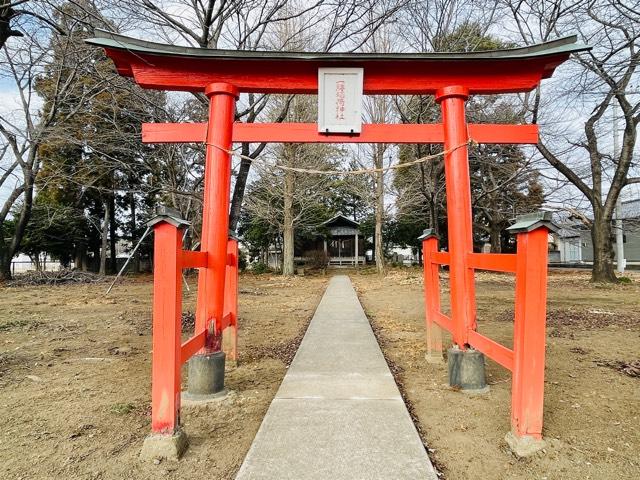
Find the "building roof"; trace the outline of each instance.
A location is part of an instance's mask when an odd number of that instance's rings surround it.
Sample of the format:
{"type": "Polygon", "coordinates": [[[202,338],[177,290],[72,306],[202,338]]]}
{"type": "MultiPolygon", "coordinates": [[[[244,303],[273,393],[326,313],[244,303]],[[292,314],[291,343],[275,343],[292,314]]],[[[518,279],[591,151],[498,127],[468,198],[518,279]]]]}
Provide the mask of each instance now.
{"type": "Polygon", "coordinates": [[[353,53],[329,52],[273,51],[211,49],[157,43],[134,38],[107,31],[96,29],[94,38],[86,39],[87,43],[105,48],[118,49],[141,53],[148,53],[156,55],[207,58],[255,60],[259,59],[315,61],[319,60],[336,62],[371,61],[384,61],[388,60],[401,61],[431,60],[446,61],[454,60],[465,61],[471,60],[517,59],[555,55],[559,53],[569,53],[591,49],[577,42],[577,35],[569,36],[539,44],[523,47],[483,51],[461,52],[390,53],[353,53]]]}
{"type": "Polygon", "coordinates": [[[640,198],[636,199],[621,202],[621,219],[640,219],[640,198]]]}
{"type": "Polygon", "coordinates": [[[513,234],[518,233],[530,232],[539,228],[544,227],[553,232],[558,232],[558,227],[553,222],[553,213],[550,211],[538,211],[522,215],[517,217],[515,223],[505,230],[513,234]]]}
{"type": "Polygon", "coordinates": [[[339,214],[326,221],[321,224],[326,226],[341,225],[348,225],[355,228],[359,227],[360,223],[345,216],[341,214],[339,214]]]}
{"type": "Polygon", "coordinates": [[[578,43],[576,35],[526,47],[486,51],[455,53],[342,53],[226,50],[188,47],[155,43],[96,29],[94,38],[86,39],[87,43],[104,48],[122,75],[133,77],[142,87],[172,90],[203,91],[206,85],[215,82],[229,82],[243,92],[288,93],[316,93],[318,88],[317,70],[321,67],[364,67],[364,93],[373,94],[396,93],[434,93],[439,88],[454,85],[465,85],[472,93],[492,93],[528,91],[536,87],[541,79],[551,76],[556,67],[568,59],[571,53],[588,50],[588,46],[578,43]]]}

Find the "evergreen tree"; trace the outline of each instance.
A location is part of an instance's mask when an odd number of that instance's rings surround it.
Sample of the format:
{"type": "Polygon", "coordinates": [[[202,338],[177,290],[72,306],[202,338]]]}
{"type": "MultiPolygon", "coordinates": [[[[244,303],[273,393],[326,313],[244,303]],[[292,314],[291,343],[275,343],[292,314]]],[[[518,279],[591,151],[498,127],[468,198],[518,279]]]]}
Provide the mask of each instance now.
{"type": "MultiPolygon", "coordinates": [[[[41,150],[42,168],[36,180],[42,204],[50,207],[42,211],[52,212],[51,208],[72,212],[84,218],[82,229],[87,234],[71,243],[77,266],[86,265],[87,249],[93,246],[94,264],[98,257],[100,273],[106,273],[108,267],[114,273],[116,269],[116,249],[121,216],[118,209],[136,207],[136,193],[149,191],[143,185],[149,174],[149,149],[140,147],[140,123],[152,119],[165,97],[162,93],[144,91],[113,72],[113,65],[101,49],[92,49],[91,57],[87,61],[85,39],[93,34],[90,25],[75,20],[80,14],[76,9],[85,9],[91,6],[69,3],[63,7],[60,20],[68,32],[67,36],[53,36],[51,44],[52,55],[36,85],[36,91],[44,100],[45,110],[52,101],[57,82],[68,82],[69,95],[55,106],[68,120],[53,127],[41,150]],[[110,266],[106,265],[107,247],[110,251],[110,266]],[[88,98],[86,91],[94,92],[88,98]]],[[[133,240],[140,229],[128,223],[124,229],[133,240]]]]}

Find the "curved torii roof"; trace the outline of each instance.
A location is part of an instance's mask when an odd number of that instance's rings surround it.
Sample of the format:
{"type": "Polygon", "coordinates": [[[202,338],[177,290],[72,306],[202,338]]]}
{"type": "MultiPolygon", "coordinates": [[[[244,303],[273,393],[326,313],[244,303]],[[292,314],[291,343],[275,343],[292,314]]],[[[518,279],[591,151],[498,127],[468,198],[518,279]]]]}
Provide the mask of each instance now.
{"type": "Polygon", "coordinates": [[[321,53],[206,49],[162,44],[140,40],[96,29],[95,36],[86,42],[104,48],[108,56],[112,58],[120,74],[131,77],[140,85],[146,88],[187,91],[204,91],[206,85],[216,82],[226,82],[234,85],[242,92],[279,93],[316,93],[318,88],[318,67],[360,67],[364,69],[364,94],[434,94],[438,88],[454,85],[466,86],[472,94],[491,94],[529,91],[536,87],[541,79],[550,77],[557,66],[566,61],[571,53],[588,50],[588,46],[577,43],[577,36],[572,36],[523,48],[461,53],[321,53]]]}

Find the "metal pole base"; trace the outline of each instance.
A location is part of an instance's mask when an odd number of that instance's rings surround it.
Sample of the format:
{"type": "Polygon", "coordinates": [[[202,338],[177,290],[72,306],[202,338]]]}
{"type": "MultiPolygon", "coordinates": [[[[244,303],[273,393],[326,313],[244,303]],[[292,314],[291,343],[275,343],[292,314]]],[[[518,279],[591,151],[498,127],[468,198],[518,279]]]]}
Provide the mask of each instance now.
{"type": "Polygon", "coordinates": [[[183,393],[182,398],[188,401],[206,401],[216,399],[226,395],[227,391],[224,387],[225,361],[225,352],[219,351],[211,354],[201,355],[195,355],[188,361],[188,391],[183,393]]]}
{"type": "Polygon", "coordinates": [[[454,388],[460,389],[463,393],[478,394],[487,393],[490,387],[486,384],[484,355],[480,352],[473,349],[461,350],[456,346],[447,350],[447,357],[449,381],[449,385],[454,388]]]}

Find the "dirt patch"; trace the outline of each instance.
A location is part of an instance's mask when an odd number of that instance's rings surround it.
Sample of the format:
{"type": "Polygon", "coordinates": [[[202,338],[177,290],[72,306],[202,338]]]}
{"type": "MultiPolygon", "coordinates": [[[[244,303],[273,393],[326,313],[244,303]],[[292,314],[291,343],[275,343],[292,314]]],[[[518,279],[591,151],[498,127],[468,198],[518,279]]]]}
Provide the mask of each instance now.
{"type": "MultiPolygon", "coordinates": [[[[0,288],[0,407],[4,425],[0,433],[0,479],[127,479],[188,478],[233,479],[286,371],[287,366],[326,286],[327,277],[308,277],[285,280],[279,277],[243,275],[240,280],[239,344],[240,362],[238,367],[229,366],[225,382],[232,393],[219,403],[205,407],[182,408],[182,422],[190,438],[191,446],[181,462],[141,463],[137,457],[150,426],[151,277],[129,278],[114,288],[108,297],[103,296],[109,283],[90,283],[0,288]]],[[[194,278],[189,278],[190,290],[184,292],[185,329],[193,328],[196,291],[194,278]]],[[[186,367],[182,373],[186,383],[186,367]]]]}
{"type": "Polygon", "coordinates": [[[311,321],[311,317],[309,317],[300,330],[297,336],[287,341],[281,341],[273,345],[265,345],[249,349],[246,354],[244,362],[249,362],[258,361],[267,358],[279,360],[288,368],[291,364],[309,325],[311,321]]]}
{"type": "MultiPolygon", "coordinates": [[[[467,396],[448,388],[446,365],[432,365],[425,361],[424,312],[421,271],[411,269],[393,270],[385,279],[372,275],[352,275],[365,310],[381,339],[381,345],[386,356],[400,373],[396,375],[433,457],[448,480],[485,478],[490,479],[593,479],[604,480],[640,478],[640,439],[636,427],[640,423],[639,380],[623,370],[637,367],[637,353],[632,346],[640,340],[640,276],[633,274],[633,284],[608,287],[590,284],[588,272],[552,272],[549,283],[550,332],[561,331],[561,335],[549,337],[547,342],[544,435],[550,445],[544,452],[533,458],[518,460],[510,452],[503,437],[510,427],[510,372],[488,360],[487,373],[492,392],[483,396],[467,396]]],[[[479,272],[476,277],[479,330],[485,335],[508,346],[512,344],[512,320],[514,284],[512,276],[479,272]]],[[[442,276],[442,310],[448,310],[447,273],[442,276]]]]}

